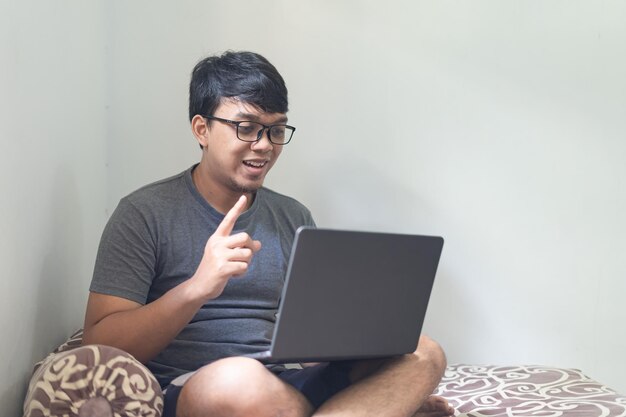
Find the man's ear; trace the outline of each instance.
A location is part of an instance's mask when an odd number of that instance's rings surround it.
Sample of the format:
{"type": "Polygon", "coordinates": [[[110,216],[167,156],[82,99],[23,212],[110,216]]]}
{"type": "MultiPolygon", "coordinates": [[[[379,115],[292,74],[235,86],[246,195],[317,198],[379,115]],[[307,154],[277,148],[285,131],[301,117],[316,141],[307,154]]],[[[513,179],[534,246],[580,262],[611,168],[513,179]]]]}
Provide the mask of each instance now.
{"type": "Polygon", "coordinates": [[[203,117],[199,115],[195,115],[191,121],[191,129],[194,136],[200,145],[204,149],[208,144],[208,138],[210,129],[208,125],[208,121],[203,117]]]}

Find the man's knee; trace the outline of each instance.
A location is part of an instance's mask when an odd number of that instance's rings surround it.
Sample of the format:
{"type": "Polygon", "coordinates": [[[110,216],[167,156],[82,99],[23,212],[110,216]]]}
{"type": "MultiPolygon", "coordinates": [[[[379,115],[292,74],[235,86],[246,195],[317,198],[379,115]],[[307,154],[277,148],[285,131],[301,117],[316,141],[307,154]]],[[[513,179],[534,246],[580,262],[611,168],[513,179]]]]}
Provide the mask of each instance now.
{"type": "Polygon", "coordinates": [[[229,358],[217,361],[202,368],[183,386],[177,406],[177,416],[213,415],[238,415],[237,409],[244,411],[250,404],[259,401],[265,390],[258,388],[263,386],[263,379],[268,378],[264,374],[268,372],[261,364],[256,361],[245,358],[229,358]]]}
{"type": "Polygon", "coordinates": [[[422,335],[420,337],[418,346],[415,352],[419,357],[427,360],[433,364],[439,371],[443,373],[447,365],[447,361],[445,353],[441,346],[434,340],[428,336],[422,335]]]}
{"type": "Polygon", "coordinates": [[[256,416],[275,415],[276,397],[284,397],[285,384],[276,377],[256,360],[240,357],[233,357],[220,360],[206,366],[199,370],[184,386],[179,398],[177,408],[177,416],[182,417],[205,416],[256,416]]]}
{"type": "Polygon", "coordinates": [[[216,392],[230,393],[231,392],[240,392],[244,390],[253,388],[258,390],[258,384],[266,379],[269,379],[272,375],[262,364],[255,360],[242,357],[233,357],[220,360],[202,368],[194,378],[198,380],[193,383],[209,388],[209,387],[216,392]]]}

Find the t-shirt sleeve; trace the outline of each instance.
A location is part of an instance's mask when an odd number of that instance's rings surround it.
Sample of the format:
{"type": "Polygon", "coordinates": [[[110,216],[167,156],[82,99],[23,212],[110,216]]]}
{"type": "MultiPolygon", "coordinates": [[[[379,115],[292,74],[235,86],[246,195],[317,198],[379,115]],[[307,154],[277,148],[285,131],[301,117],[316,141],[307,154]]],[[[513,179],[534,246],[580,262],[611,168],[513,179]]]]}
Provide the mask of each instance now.
{"type": "Polygon", "coordinates": [[[303,217],[304,217],[303,225],[307,226],[316,227],[317,227],[315,222],[310,211],[309,212],[308,208],[305,208],[303,217]]]}
{"type": "Polygon", "coordinates": [[[155,239],[150,231],[149,222],[145,215],[126,198],[121,200],[118,206],[107,223],[102,235],[96,259],[90,291],[125,298],[142,304],[146,303],[150,286],[155,275],[156,263],[156,248],[155,239]]]}

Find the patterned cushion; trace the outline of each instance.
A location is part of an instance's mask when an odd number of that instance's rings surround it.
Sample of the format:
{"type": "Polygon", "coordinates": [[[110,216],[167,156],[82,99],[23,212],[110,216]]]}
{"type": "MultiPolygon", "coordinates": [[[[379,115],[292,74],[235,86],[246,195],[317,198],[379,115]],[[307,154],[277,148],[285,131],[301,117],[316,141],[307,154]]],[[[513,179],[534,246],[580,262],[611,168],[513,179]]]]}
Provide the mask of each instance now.
{"type": "Polygon", "coordinates": [[[111,415],[117,417],[160,417],[163,409],[163,396],[159,385],[155,378],[144,366],[128,353],[112,347],[99,345],[79,346],[80,340],[76,334],[38,365],[31,379],[24,405],[24,417],[63,417],[105,415],[111,415]]]}
{"type": "Polygon", "coordinates": [[[448,367],[436,393],[446,398],[456,410],[459,417],[526,417],[530,416],[543,417],[626,417],[626,398],[600,383],[588,377],[578,370],[538,366],[495,366],[453,365],[448,367]]]}

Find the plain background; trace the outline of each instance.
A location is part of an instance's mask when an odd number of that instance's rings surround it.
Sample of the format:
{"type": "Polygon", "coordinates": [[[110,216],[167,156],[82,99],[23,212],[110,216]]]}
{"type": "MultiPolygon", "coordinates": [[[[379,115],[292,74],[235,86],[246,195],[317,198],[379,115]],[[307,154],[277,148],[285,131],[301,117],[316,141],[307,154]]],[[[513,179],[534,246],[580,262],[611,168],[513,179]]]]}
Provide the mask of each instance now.
{"type": "Polygon", "coordinates": [[[442,235],[446,242],[425,329],[446,348],[450,363],[493,364],[538,364],[577,368],[622,393],[626,392],[625,330],[626,160],[626,3],[619,1],[356,1],[156,1],[0,0],[0,236],[0,318],[2,325],[0,400],[3,415],[18,415],[31,366],[82,324],[87,292],[100,233],[119,198],[140,186],[184,170],[201,156],[187,123],[187,87],[191,68],[203,56],[229,49],[258,51],[268,57],[284,75],[290,91],[290,122],[299,129],[267,180],[268,186],[308,204],[320,226],[442,235]]]}

